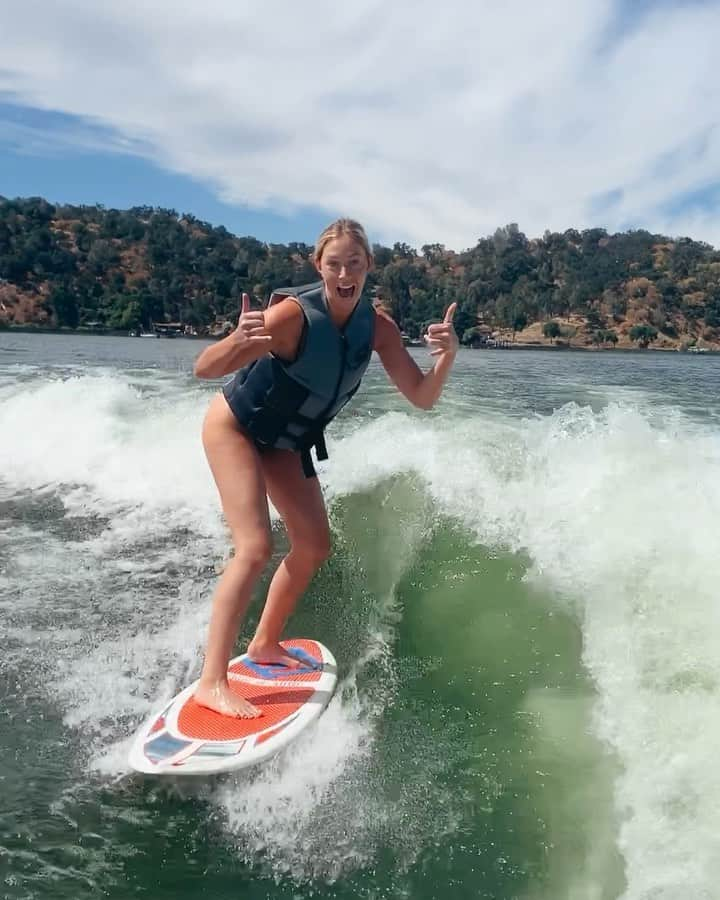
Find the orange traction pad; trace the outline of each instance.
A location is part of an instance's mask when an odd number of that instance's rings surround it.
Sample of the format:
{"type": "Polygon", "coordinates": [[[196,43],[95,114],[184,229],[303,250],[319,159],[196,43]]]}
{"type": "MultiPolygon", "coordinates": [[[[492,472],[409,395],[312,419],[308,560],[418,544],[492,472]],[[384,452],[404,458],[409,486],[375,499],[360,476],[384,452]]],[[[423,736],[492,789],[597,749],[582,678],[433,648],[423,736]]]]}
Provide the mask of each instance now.
{"type": "MultiPolygon", "coordinates": [[[[263,675],[241,662],[237,662],[229,667],[229,673],[263,681],[259,684],[235,680],[229,680],[231,690],[261,710],[262,715],[255,718],[236,718],[220,714],[197,704],[193,697],[187,698],[178,715],[178,729],[182,736],[194,740],[234,741],[260,733],[284,720],[311,698],[314,692],[313,682],[319,681],[322,670],[308,671],[306,666],[297,674],[291,669],[279,666],[271,666],[272,670],[280,684],[274,686],[271,679],[263,679],[263,675]]],[[[319,662],[322,662],[320,649],[314,641],[297,639],[282,642],[282,646],[288,649],[299,649],[319,662]]],[[[266,670],[271,667],[259,667],[266,670]]]]}

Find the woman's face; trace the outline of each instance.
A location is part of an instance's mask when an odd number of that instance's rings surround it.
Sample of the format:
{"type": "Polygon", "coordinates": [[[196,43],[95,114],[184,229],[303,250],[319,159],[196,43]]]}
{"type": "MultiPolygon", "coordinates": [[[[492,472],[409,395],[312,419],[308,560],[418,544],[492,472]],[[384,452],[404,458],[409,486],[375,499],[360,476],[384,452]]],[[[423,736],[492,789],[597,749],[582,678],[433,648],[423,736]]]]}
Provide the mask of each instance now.
{"type": "Polygon", "coordinates": [[[352,310],[360,297],[369,268],[369,263],[364,248],[350,235],[342,235],[328,242],[325,246],[318,266],[318,270],[323,280],[328,301],[340,309],[348,309],[352,310]]]}

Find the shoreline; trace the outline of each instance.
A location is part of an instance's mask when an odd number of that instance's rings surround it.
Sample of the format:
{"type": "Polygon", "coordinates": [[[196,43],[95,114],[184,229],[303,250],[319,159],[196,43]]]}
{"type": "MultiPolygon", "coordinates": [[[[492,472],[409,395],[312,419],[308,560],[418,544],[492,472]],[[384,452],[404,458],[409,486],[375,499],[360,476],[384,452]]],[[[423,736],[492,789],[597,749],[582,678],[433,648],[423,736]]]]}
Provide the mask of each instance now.
{"type": "MultiPolygon", "coordinates": [[[[684,355],[720,355],[720,350],[710,348],[697,350],[666,346],[654,347],[650,345],[644,348],[638,347],[603,347],[565,344],[545,344],[515,341],[506,343],[504,347],[472,347],[460,344],[460,350],[478,352],[491,350],[501,352],[522,350],[544,352],[570,352],[593,353],[634,354],[659,353],[680,353],[684,355]]],[[[129,335],[125,330],[116,329],[68,328],[48,327],[32,325],[10,325],[0,328],[0,342],[4,334],[20,333],[31,334],[50,334],[64,336],[85,336],[123,338],[146,340],[147,338],[129,335]]],[[[153,335],[155,340],[219,341],[225,336],[197,335],[184,335],[153,335]]],[[[410,349],[417,349],[420,345],[410,345],[410,349]]]]}
{"type": "Polygon", "coordinates": [[[58,327],[50,327],[35,325],[10,325],[8,326],[0,326],[0,340],[3,334],[17,333],[70,335],[136,338],[145,340],[149,337],[159,340],[175,340],[179,339],[190,340],[215,340],[220,339],[205,335],[160,335],[154,334],[143,337],[139,335],[129,335],[127,331],[122,329],[99,329],[80,327],[75,329],[58,327]]]}

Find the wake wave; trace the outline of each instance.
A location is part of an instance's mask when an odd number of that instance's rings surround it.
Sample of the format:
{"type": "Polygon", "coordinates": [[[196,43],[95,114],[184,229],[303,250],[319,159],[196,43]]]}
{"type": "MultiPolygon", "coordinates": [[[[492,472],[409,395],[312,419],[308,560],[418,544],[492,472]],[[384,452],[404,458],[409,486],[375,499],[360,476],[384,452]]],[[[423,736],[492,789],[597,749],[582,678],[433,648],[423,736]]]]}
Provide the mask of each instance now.
{"type": "MultiPolygon", "coordinates": [[[[319,471],[331,508],[350,496],[387,484],[408,473],[421,506],[431,503],[436,513],[418,512],[403,540],[407,553],[388,552],[377,629],[362,640],[389,661],[385,675],[392,682],[393,591],[437,513],[454,520],[484,546],[525,554],[532,562],[527,578],[550,589],[583,625],[584,661],[599,690],[593,726],[623,766],[615,794],[629,900],[710,896],[718,877],[715,834],[720,826],[720,776],[715,763],[720,701],[720,614],[715,595],[720,573],[717,523],[720,519],[720,444],[716,433],[671,413],[659,420],[637,405],[612,403],[599,412],[570,403],[545,418],[509,420],[496,415],[412,417],[391,411],[372,421],[359,417],[346,438],[340,425],[329,434],[330,459],[319,471]]],[[[26,616],[39,615],[42,584],[33,584],[33,567],[41,556],[66,591],[68,630],[88,589],[113,598],[116,617],[98,614],[94,646],[71,640],[54,621],[45,632],[63,645],[68,670],[59,672],[67,725],[95,731],[104,741],[116,739],[118,723],[145,715],[152,699],[168,696],[195,673],[208,610],[207,581],[226,551],[226,536],[199,439],[206,398],[168,382],[150,396],[122,377],[84,376],[40,384],[28,380],[0,398],[0,485],[6,504],[31,495],[59,499],[65,516],[97,521],[95,528],[71,542],[49,539],[42,523],[13,535],[24,551],[13,558],[7,578],[22,577],[29,586],[22,599],[26,616]],[[139,615],[136,577],[161,600],[139,615]],[[175,578],[166,594],[158,585],[174,567],[175,578]],[[156,660],[171,660],[164,681],[156,660]],[[94,693],[82,687],[94,678],[94,693]]],[[[387,700],[379,694],[362,710],[353,686],[367,661],[358,660],[347,670],[346,693],[335,700],[321,729],[293,760],[256,778],[240,804],[231,788],[220,795],[233,829],[250,820],[260,824],[245,839],[291,871],[303,867],[288,830],[281,821],[288,804],[310,819],[329,792],[367,752],[367,731],[387,700]],[[316,740],[328,751],[325,765],[310,765],[316,740]],[[275,801],[273,812],[261,812],[268,795],[275,801]]],[[[336,873],[372,853],[372,840],[352,845],[335,857],[336,873]]],[[[374,512],[389,537],[395,521],[392,498],[374,512]]],[[[124,747],[95,761],[110,771],[120,768],[124,747]]],[[[335,794],[338,804],[358,804],[358,788],[335,794]]],[[[322,829],[306,831],[310,845],[327,837],[322,829]]],[[[28,626],[17,616],[17,635],[28,626]]]]}

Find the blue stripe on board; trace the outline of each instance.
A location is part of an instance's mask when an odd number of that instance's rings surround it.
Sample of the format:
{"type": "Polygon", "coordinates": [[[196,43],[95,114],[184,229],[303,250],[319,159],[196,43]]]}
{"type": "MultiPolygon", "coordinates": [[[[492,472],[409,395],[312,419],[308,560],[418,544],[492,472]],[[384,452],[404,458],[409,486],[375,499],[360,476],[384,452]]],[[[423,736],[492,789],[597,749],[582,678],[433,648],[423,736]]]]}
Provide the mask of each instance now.
{"type": "Polygon", "coordinates": [[[277,680],[291,678],[295,675],[306,674],[310,671],[316,671],[320,666],[319,661],[300,648],[285,648],[287,652],[307,665],[299,669],[291,669],[287,666],[278,663],[266,664],[256,663],[246,656],[241,662],[258,676],[266,679],[272,679],[277,680]]]}

